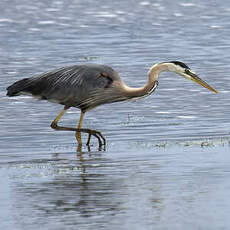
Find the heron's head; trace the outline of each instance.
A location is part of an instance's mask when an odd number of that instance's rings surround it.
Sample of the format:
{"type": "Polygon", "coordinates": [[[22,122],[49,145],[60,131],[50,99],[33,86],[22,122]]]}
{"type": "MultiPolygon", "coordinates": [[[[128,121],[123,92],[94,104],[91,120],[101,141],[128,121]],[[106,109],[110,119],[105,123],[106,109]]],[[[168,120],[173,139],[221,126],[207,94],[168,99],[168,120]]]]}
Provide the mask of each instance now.
{"type": "Polygon", "coordinates": [[[167,62],[167,66],[169,71],[174,72],[186,78],[195,82],[212,91],[216,93],[218,92],[204,81],[201,79],[193,72],[191,70],[187,65],[181,62],[177,61],[170,61],[172,62],[167,62]]]}

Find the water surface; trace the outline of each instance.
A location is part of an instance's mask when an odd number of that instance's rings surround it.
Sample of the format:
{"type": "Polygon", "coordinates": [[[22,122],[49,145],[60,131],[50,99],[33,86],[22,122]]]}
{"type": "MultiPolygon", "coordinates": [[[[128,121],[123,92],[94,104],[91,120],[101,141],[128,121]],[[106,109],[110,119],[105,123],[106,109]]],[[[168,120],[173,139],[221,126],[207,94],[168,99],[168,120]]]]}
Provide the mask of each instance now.
{"type": "MultiPolygon", "coordinates": [[[[100,1],[100,5],[94,1],[23,1],[1,1],[0,30],[0,79],[1,110],[0,119],[0,176],[1,180],[0,195],[1,209],[0,213],[1,226],[8,229],[61,229],[156,229],[229,229],[229,149],[230,116],[229,101],[230,96],[229,65],[230,3],[226,1],[217,2],[183,1],[160,0],[156,1],[100,1]],[[87,113],[84,122],[85,127],[100,130],[106,138],[108,143],[105,151],[98,151],[97,142],[93,139],[90,151],[84,146],[81,154],[77,153],[74,134],[70,132],[58,132],[50,129],[50,123],[61,110],[62,106],[43,101],[38,101],[26,96],[10,98],[5,96],[5,88],[16,80],[41,73],[62,66],[83,63],[96,63],[109,65],[116,69],[127,84],[134,87],[143,85],[147,78],[147,71],[154,63],[168,61],[179,60],[184,62],[202,78],[219,91],[217,95],[172,73],[164,73],[160,76],[158,89],[149,97],[136,102],[127,102],[101,106],[87,113]]],[[[77,124],[80,112],[72,107],[63,118],[62,124],[73,126],[77,124]]],[[[85,143],[87,137],[83,136],[85,143]]]]}

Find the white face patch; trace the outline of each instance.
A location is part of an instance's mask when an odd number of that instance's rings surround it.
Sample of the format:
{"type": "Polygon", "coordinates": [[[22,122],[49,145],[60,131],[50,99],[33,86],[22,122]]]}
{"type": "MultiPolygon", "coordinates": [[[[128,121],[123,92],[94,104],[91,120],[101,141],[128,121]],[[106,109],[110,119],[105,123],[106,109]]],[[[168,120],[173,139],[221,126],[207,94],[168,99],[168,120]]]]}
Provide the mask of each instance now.
{"type": "Polygon", "coordinates": [[[185,68],[182,67],[173,63],[170,63],[168,66],[168,70],[172,72],[174,72],[178,74],[182,74],[184,72],[185,68]]]}
{"type": "Polygon", "coordinates": [[[177,74],[182,76],[187,79],[191,80],[191,76],[185,72],[186,68],[182,67],[179,65],[173,64],[175,63],[170,63],[170,65],[168,65],[168,69],[169,71],[177,73],[177,74]]]}

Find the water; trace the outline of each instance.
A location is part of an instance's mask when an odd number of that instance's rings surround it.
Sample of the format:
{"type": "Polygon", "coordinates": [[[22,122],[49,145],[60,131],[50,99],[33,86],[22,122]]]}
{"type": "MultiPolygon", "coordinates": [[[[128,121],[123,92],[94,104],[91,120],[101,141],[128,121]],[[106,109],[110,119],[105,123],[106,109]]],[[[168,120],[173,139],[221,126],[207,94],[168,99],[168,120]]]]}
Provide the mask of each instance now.
{"type": "MultiPolygon", "coordinates": [[[[0,92],[1,96],[0,133],[0,199],[1,209],[0,214],[1,228],[10,229],[159,229],[230,229],[229,212],[229,160],[230,127],[229,110],[230,86],[228,66],[230,41],[229,1],[214,2],[184,1],[99,1],[43,1],[4,1],[0,2],[1,13],[0,20],[0,75],[1,79],[0,92]],[[18,79],[51,70],[57,67],[79,63],[101,63],[111,65],[119,72],[126,83],[132,87],[145,84],[147,71],[153,64],[168,60],[180,60],[187,64],[211,85],[219,91],[217,95],[172,73],[163,73],[160,77],[158,89],[149,97],[136,102],[128,102],[102,106],[85,114],[84,127],[100,130],[106,138],[108,143],[105,151],[98,151],[96,139],[92,139],[92,145],[90,151],[84,146],[81,154],[76,152],[76,145],[73,133],[53,131],[49,126],[51,122],[60,111],[62,106],[26,97],[7,98],[5,88],[18,79]]],[[[71,108],[63,118],[62,123],[68,126],[76,125],[79,117],[79,111],[71,108]]],[[[85,143],[87,137],[83,136],[85,143]]]]}

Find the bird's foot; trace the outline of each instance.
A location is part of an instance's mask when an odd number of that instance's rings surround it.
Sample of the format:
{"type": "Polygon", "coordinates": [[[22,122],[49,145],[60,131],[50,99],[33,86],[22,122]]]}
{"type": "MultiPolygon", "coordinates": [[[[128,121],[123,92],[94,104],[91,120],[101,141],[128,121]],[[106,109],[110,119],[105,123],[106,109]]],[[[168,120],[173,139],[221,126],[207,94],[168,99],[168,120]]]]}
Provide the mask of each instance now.
{"type": "Polygon", "coordinates": [[[80,132],[88,133],[88,139],[86,145],[89,146],[90,144],[91,136],[93,136],[97,138],[98,139],[99,147],[100,149],[101,147],[106,145],[106,139],[104,137],[99,131],[87,129],[79,129],[80,132]]]}
{"type": "Polygon", "coordinates": [[[82,137],[78,134],[82,132],[85,133],[87,133],[89,135],[88,138],[86,145],[89,146],[90,144],[91,136],[97,137],[99,145],[99,149],[101,149],[101,147],[106,145],[106,140],[102,134],[98,131],[89,129],[79,128],[74,128],[68,127],[58,126],[56,122],[52,122],[51,125],[52,128],[56,130],[69,131],[75,131],[76,133],[76,138],[80,146],[82,146],[81,138],[82,137]]]}

